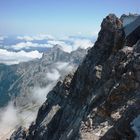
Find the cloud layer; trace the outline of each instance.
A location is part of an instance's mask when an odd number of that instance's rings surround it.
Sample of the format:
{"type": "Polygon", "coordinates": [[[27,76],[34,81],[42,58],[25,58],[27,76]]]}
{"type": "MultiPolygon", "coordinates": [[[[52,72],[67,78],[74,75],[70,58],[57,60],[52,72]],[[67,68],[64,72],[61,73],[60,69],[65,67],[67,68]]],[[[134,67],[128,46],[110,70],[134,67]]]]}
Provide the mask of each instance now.
{"type": "MultiPolygon", "coordinates": [[[[13,41],[7,45],[1,46],[0,53],[0,63],[11,64],[17,64],[20,62],[25,62],[31,60],[35,58],[41,58],[42,54],[43,53],[39,53],[42,52],[48,48],[51,48],[55,46],[55,45],[59,45],[60,48],[64,51],[69,53],[79,48],[86,49],[89,47],[92,47],[94,43],[88,38],[77,36],[67,36],[59,38],[56,38],[50,35],[44,35],[38,34],[40,35],[32,36],[18,36],[16,37],[17,39],[14,45],[13,41]],[[9,51],[10,50],[12,51],[9,51]]],[[[0,41],[3,41],[5,37],[4,36],[0,36],[0,41]]],[[[8,38],[7,36],[6,38],[8,38]]]]}
{"type": "Polygon", "coordinates": [[[61,46],[61,49],[67,52],[70,52],[76,50],[77,48],[81,48],[86,49],[93,46],[93,42],[90,39],[82,37],[78,37],[70,36],[72,37],[67,36],[62,38],[63,39],[59,38],[56,38],[49,35],[38,35],[36,36],[18,36],[17,39],[22,40],[22,41],[16,44],[14,44],[9,46],[5,46],[5,48],[11,48],[15,50],[29,49],[32,48],[36,49],[39,48],[49,48],[55,46],[53,45],[57,45],[61,46]],[[41,40],[45,40],[45,42],[41,43],[39,41],[41,40]]]}
{"type": "Polygon", "coordinates": [[[14,52],[3,49],[0,49],[0,63],[8,64],[9,65],[13,64],[17,64],[21,62],[25,62],[36,58],[40,58],[42,57],[42,53],[40,53],[37,51],[26,52],[22,50],[18,52],[14,52]]]}
{"type": "Polygon", "coordinates": [[[36,48],[40,47],[41,48],[47,48],[54,47],[52,45],[48,44],[42,44],[30,42],[29,41],[27,42],[21,42],[14,45],[12,45],[9,47],[7,48],[13,48],[15,50],[20,50],[25,49],[36,48]]]}
{"type": "Polygon", "coordinates": [[[0,41],[1,41],[7,38],[7,36],[0,36],[0,41]]]}
{"type": "Polygon", "coordinates": [[[29,124],[34,120],[35,120],[37,114],[38,113],[33,110],[29,109],[30,110],[23,110],[22,112],[20,108],[16,108],[12,102],[11,102],[4,108],[0,109],[0,139],[7,140],[5,139],[9,138],[12,133],[16,129],[22,125],[26,127],[29,127],[29,124]]]}
{"type": "Polygon", "coordinates": [[[28,104],[25,105],[27,106],[19,107],[15,107],[13,103],[11,102],[4,108],[0,109],[0,139],[5,139],[9,137],[15,129],[22,125],[23,126],[27,128],[28,128],[32,121],[33,122],[35,120],[37,113],[38,109],[46,99],[46,97],[49,91],[54,87],[61,76],[63,75],[63,76],[69,73],[74,67],[68,63],[61,62],[55,63],[51,69],[44,76],[45,80],[49,83],[46,85],[47,86],[42,88],[36,85],[24,99],[29,99],[28,104]],[[6,137],[3,137],[4,136],[6,137]]]}
{"type": "Polygon", "coordinates": [[[53,36],[45,34],[38,34],[40,35],[32,36],[27,36],[29,35],[23,36],[17,36],[17,39],[22,40],[28,41],[41,40],[52,40],[55,38],[53,36]]]}

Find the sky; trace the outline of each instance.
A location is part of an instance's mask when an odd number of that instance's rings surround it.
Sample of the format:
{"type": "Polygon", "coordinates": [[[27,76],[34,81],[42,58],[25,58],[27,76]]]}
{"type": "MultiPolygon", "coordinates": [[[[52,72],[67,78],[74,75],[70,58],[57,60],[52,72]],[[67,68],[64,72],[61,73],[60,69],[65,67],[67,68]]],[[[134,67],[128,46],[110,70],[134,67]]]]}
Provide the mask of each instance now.
{"type": "Polygon", "coordinates": [[[49,34],[58,36],[61,35],[71,35],[75,34],[93,35],[97,33],[99,31],[101,22],[104,17],[105,17],[110,13],[114,13],[118,16],[120,16],[125,13],[126,14],[130,13],[128,12],[135,13],[140,13],[140,0],[0,0],[0,34],[5,35],[21,35],[26,34],[30,35],[37,34],[49,34]]]}

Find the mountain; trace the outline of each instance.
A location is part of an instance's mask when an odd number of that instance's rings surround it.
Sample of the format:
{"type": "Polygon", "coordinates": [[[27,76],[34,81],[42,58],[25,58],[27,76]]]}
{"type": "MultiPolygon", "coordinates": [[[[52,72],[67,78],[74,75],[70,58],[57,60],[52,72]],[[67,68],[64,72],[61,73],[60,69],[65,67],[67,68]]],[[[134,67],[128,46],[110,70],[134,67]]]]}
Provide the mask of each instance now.
{"type": "Polygon", "coordinates": [[[131,46],[135,44],[136,44],[136,43],[140,36],[139,34],[140,28],[140,15],[136,14],[132,14],[126,15],[125,14],[121,16],[121,21],[123,22],[124,30],[126,36],[127,38],[125,39],[129,41],[126,41],[126,45],[131,46]]]}
{"type": "Polygon", "coordinates": [[[140,29],[140,16],[139,16],[135,19],[137,20],[133,20],[135,21],[131,23],[124,28],[125,32],[125,33],[127,36],[126,40],[127,38],[127,42],[126,45],[131,46],[135,44],[136,44],[137,41],[140,37],[140,33],[139,35],[140,29]]]}
{"type": "Polygon", "coordinates": [[[10,99],[10,97],[8,93],[8,88],[9,90],[10,85],[12,85],[14,81],[16,81],[17,78],[18,80],[19,74],[14,72],[16,71],[16,67],[15,65],[11,66],[3,65],[5,64],[0,64],[0,106],[6,105],[4,104],[7,103],[10,99]]]}
{"type": "Polygon", "coordinates": [[[138,18],[139,14],[135,14],[129,13],[129,15],[123,14],[120,19],[123,23],[123,26],[127,26],[128,25],[134,21],[138,18]]]}
{"type": "MultiPolygon", "coordinates": [[[[75,68],[79,65],[86,54],[88,50],[80,49],[80,48],[70,53],[65,52],[61,50],[61,46],[56,45],[54,47],[43,53],[43,55],[41,59],[37,59],[27,62],[22,63],[15,65],[8,65],[0,64],[0,107],[7,105],[8,101],[14,100],[16,106],[22,106],[26,105],[31,102],[30,99],[31,93],[34,89],[35,87],[40,88],[44,88],[51,82],[52,86],[56,82],[52,82],[48,79],[47,78],[47,74],[53,73],[55,77],[55,73],[58,77],[62,76],[62,77],[69,72],[68,68],[72,68],[75,67],[75,68]]],[[[46,96],[46,95],[47,94],[43,95],[46,96]]]]}
{"type": "Polygon", "coordinates": [[[140,138],[140,129],[139,131],[140,123],[139,124],[140,116],[140,54],[140,38],[137,38],[137,43],[130,46],[125,45],[129,38],[126,40],[127,37],[125,33],[123,25],[120,19],[113,14],[109,14],[103,21],[101,25],[101,29],[98,35],[98,38],[95,44],[88,52],[85,58],[76,71],[76,72],[68,74],[63,81],[58,81],[55,87],[47,94],[47,99],[40,108],[36,120],[31,125],[28,130],[22,127],[13,133],[10,140],[71,140],[125,140],[123,139],[131,140],[140,138]]]}

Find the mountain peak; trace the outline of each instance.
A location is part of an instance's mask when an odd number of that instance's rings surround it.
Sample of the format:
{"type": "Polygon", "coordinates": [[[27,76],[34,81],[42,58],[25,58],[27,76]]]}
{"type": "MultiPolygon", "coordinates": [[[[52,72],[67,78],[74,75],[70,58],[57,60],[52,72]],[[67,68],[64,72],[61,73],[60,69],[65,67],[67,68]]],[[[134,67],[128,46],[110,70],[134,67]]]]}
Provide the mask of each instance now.
{"type": "MultiPolygon", "coordinates": [[[[28,132],[24,132],[25,135],[23,137],[23,132],[19,131],[18,132],[24,139],[31,140],[29,139],[36,140],[42,139],[53,140],[89,140],[93,139],[110,140],[130,139],[134,139],[136,133],[138,136],[137,132],[139,125],[136,126],[135,121],[140,119],[136,117],[140,114],[140,90],[140,79],[139,72],[140,74],[139,61],[140,63],[139,50],[140,45],[138,41],[138,43],[129,47],[133,47],[133,49],[127,48],[125,47],[126,37],[124,31],[123,24],[120,19],[113,14],[109,14],[103,21],[101,25],[101,29],[99,33],[98,38],[93,47],[89,51],[82,63],[78,68],[75,73],[67,76],[63,82],[62,81],[58,82],[56,86],[49,93],[46,100],[39,110],[37,118],[35,123],[31,125],[28,132]],[[134,124],[133,128],[131,127],[132,123],[134,124]]],[[[16,140],[17,133],[14,133],[11,138],[14,140],[16,140]]],[[[140,40],[140,36],[137,40],[140,40]]]]}

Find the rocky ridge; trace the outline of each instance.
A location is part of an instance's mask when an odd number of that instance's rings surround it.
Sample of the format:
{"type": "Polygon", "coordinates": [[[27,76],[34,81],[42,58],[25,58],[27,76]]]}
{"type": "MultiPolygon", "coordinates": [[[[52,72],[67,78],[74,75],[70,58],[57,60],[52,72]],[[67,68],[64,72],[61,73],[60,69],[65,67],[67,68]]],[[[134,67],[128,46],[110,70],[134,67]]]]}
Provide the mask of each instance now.
{"type": "MultiPolygon", "coordinates": [[[[21,128],[14,132],[10,139],[11,140],[72,140],[95,140],[99,139],[104,140],[121,140],[125,139],[128,140],[139,139],[138,131],[139,132],[138,126],[135,126],[134,122],[140,114],[140,44],[140,38],[137,38],[137,43],[132,43],[128,46],[125,45],[129,40],[126,35],[121,20],[113,14],[109,14],[103,21],[101,25],[101,29],[98,35],[98,38],[95,44],[89,51],[81,65],[78,68],[75,73],[67,75],[63,81],[59,81],[53,89],[53,90],[49,92],[47,99],[44,103],[40,108],[35,122],[32,123],[28,130],[21,128]]],[[[137,30],[137,27],[131,35],[137,30]]]]}

